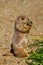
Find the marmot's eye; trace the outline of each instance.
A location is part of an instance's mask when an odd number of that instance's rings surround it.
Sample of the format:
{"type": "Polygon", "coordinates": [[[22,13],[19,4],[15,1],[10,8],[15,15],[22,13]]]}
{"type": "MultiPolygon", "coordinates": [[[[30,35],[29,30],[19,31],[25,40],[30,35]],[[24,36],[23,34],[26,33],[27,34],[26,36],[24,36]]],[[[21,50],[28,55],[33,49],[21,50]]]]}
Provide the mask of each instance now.
{"type": "Polygon", "coordinates": [[[24,20],[24,17],[20,18],[23,20],[24,20]]]}

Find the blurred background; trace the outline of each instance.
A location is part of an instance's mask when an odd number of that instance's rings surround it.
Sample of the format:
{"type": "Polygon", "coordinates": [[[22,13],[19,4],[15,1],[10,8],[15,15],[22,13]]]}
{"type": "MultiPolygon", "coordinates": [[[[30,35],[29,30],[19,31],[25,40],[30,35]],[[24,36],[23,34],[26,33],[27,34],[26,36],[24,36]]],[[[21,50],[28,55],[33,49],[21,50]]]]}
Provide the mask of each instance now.
{"type": "MultiPolygon", "coordinates": [[[[14,25],[16,18],[20,15],[24,15],[28,17],[33,23],[33,25],[34,25],[30,31],[30,35],[32,33],[33,34],[39,33],[37,34],[42,33],[43,33],[43,0],[0,0],[0,65],[26,65],[26,63],[21,60],[22,59],[16,58],[13,56],[3,57],[2,55],[5,53],[9,53],[10,55],[10,47],[12,40],[12,39],[14,32],[14,25]],[[36,26],[36,29],[37,27],[38,32],[35,30],[34,26],[36,26]],[[4,49],[4,48],[8,48],[9,49],[4,49]],[[18,63],[19,62],[21,63],[18,63]]],[[[31,37],[32,36],[30,36],[30,37],[31,37]]]]}

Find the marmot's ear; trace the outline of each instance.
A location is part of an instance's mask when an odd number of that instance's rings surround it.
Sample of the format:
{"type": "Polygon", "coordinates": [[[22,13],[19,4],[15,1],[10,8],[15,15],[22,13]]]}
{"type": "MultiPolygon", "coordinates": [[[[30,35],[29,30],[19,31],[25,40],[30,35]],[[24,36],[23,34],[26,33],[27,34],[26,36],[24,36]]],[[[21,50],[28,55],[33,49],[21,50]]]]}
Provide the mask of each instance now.
{"type": "Polygon", "coordinates": [[[20,15],[22,16],[18,16],[17,19],[19,19],[23,20],[27,17],[24,15],[20,15]]]}

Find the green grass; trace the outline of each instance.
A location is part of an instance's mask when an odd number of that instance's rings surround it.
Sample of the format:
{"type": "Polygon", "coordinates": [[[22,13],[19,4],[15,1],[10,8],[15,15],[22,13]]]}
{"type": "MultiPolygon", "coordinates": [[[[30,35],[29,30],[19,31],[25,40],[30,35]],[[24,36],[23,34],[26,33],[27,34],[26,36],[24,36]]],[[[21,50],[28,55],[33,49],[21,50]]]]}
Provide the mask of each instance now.
{"type": "MultiPolygon", "coordinates": [[[[36,51],[32,52],[30,55],[25,61],[28,65],[43,65],[43,49],[42,44],[43,46],[43,41],[39,41],[35,42],[35,44],[32,44],[32,46],[42,46],[36,50],[38,51],[36,51]],[[32,60],[30,63],[29,60],[32,60]]],[[[31,45],[30,45],[30,46],[31,46],[31,45]]]]}
{"type": "Polygon", "coordinates": [[[43,46],[43,41],[36,40],[33,44],[29,45],[30,46],[43,46]]]}

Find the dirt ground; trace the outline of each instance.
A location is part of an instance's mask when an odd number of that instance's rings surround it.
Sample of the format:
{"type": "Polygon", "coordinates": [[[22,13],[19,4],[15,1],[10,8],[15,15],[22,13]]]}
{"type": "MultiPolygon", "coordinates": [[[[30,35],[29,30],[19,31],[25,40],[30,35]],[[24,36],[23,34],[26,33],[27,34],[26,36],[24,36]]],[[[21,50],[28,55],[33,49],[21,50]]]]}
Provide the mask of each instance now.
{"type": "Polygon", "coordinates": [[[14,31],[14,24],[16,17],[18,17],[20,15],[27,15],[25,16],[29,17],[29,19],[33,21],[33,23],[37,28],[38,32],[36,32],[33,26],[31,31],[30,29],[30,33],[34,34],[39,33],[37,34],[42,33],[43,33],[43,0],[0,0],[0,65],[27,65],[24,60],[25,59],[18,58],[13,56],[10,52],[11,45],[10,47],[11,44],[14,31]],[[5,56],[7,54],[6,53],[9,55],[5,56]],[[5,55],[3,55],[4,53],[5,55]]]}

